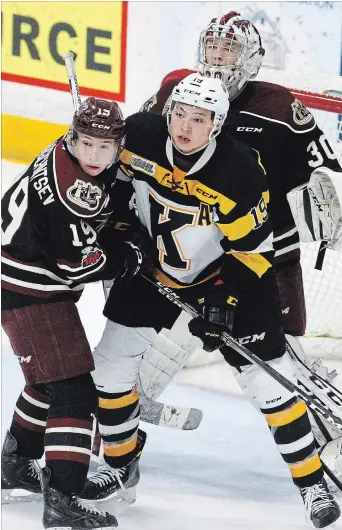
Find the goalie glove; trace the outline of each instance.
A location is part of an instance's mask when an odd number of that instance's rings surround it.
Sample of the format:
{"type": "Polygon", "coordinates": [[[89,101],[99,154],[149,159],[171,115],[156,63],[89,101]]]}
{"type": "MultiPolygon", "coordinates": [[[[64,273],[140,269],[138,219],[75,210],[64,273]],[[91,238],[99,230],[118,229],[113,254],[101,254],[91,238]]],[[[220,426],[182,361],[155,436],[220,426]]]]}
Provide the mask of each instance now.
{"type": "Polygon", "coordinates": [[[215,283],[211,290],[205,298],[203,312],[203,317],[198,317],[191,320],[188,325],[190,333],[200,338],[203,343],[203,349],[208,352],[212,352],[222,347],[224,342],[220,339],[222,331],[232,332],[235,311],[237,306],[238,300],[227,292],[227,288],[224,282],[219,279],[215,283]]]}
{"type": "Polygon", "coordinates": [[[301,242],[323,241],[327,241],[327,247],[336,250],[342,250],[342,216],[340,200],[333,182],[334,179],[342,179],[342,174],[321,166],[313,172],[307,185],[295,188],[287,194],[287,197],[295,223],[297,227],[301,242]]]}

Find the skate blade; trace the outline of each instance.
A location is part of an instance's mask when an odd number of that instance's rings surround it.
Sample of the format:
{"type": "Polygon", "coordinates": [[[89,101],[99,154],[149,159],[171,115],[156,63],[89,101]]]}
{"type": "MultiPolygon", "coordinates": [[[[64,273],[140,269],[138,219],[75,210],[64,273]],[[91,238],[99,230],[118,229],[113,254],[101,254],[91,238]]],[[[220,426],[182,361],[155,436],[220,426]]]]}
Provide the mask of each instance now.
{"type": "Polygon", "coordinates": [[[136,500],[136,487],[131,487],[124,490],[117,491],[108,496],[104,498],[95,500],[93,499],[82,499],[82,503],[89,504],[97,506],[98,503],[101,503],[101,508],[111,513],[112,511],[114,514],[122,513],[125,509],[127,507],[133,504],[136,500]]]}
{"type": "Polygon", "coordinates": [[[114,500],[115,504],[115,512],[118,514],[124,512],[127,507],[135,503],[137,496],[136,491],[136,487],[132,487],[127,489],[123,491],[117,492],[117,496],[116,494],[111,500],[114,500]]]}
{"type": "Polygon", "coordinates": [[[42,502],[43,498],[42,493],[36,493],[32,492],[22,489],[17,488],[15,489],[1,489],[1,504],[14,504],[18,503],[37,502],[42,502]]]}

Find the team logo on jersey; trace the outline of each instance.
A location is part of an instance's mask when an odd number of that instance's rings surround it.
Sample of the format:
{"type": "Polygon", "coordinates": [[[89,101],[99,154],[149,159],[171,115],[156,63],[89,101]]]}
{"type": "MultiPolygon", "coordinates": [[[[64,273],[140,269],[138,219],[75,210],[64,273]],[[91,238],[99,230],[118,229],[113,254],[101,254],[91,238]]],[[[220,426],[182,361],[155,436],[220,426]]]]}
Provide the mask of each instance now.
{"type": "Polygon", "coordinates": [[[100,188],[91,184],[92,183],[87,182],[77,179],[73,185],[69,187],[66,194],[69,200],[74,203],[83,208],[85,208],[91,211],[98,209],[100,199],[102,194],[100,188]]]}
{"type": "Polygon", "coordinates": [[[82,259],[82,267],[85,267],[84,268],[93,266],[99,262],[103,255],[103,253],[98,247],[94,247],[90,246],[83,249],[82,252],[84,255],[82,259]]]}
{"type": "Polygon", "coordinates": [[[291,105],[293,112],[293,118],[294,122],[298,125],[304,125],[308,123],[309,123],[312,118],[312,115],[305,105],[297,99],[295,99],[293,103],[291,105]]]}

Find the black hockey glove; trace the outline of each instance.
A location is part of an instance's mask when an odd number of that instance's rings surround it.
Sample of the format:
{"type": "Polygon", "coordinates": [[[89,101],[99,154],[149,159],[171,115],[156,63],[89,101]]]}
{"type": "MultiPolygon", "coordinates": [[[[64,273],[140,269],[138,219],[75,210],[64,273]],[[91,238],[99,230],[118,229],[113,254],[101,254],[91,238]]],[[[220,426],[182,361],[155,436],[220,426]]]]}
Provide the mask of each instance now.
{"type": "Polygon", "coordinates": [[[217,280],[211,290],[205,298],[203,310],[203,317],[198,317],[191,320],[188,325],[190,333],[200,338],[203,342],[203,349],[208,352],[211,352],[222,347],[224,343],[220,338],[222,332],[226,330],[229,334],[232,332],[235,312],[237,306],[238,300],[227,291],[227,287],[222,280],[217,280]]]}
{"type": "Polygon", "coordinates": [[[123,269],[117,279],[127,283],[136,275],[139,273],[149,275],[155,265],[156,259],[156,248],[153,243],[153,241],[145,230],[141,229],[139,232],[131,233],[124,242],[125,246],[125,261],[123,269]]]}

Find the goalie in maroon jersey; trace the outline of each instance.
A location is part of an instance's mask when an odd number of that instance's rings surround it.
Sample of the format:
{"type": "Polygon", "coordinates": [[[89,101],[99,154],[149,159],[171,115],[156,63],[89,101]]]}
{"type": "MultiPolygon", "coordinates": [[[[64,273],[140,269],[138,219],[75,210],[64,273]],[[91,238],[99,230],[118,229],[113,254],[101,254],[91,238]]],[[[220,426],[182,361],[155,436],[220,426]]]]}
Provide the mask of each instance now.
{"type": "Polygon", "coordinates": [[[124,129],[122,113],[117,103],[89,97],[74,115],[73,122],[66,136],[58,139],[41,153],[7,191],[2,200],[2,324],[23,371],[26,385],[17,402],[12,421],[2,449],[1,476],[2,498],[5,503],[19,500],[15,490],[25,490],[34,494],[24,498],[30,500],[41,494],[40,479],[33,462],[45,454],[46,466],[42,471],[44,498],[43,524],[45,528],[66,527],[72,529],[114,528],[118,525],[114,516],[83,507],[77,496],[85,484],[91,452],[92,416],[97,411],[97,392],[90,373],[94,368],[93,356],[75,304],[80,297],[85,283],[103,279],[121,277],[127,280],[139,271],[145,254],[137,243],[116,238],[114,252],[109,251],[100,241],[100,232],[112,212],[111,193],[116,171],[113,166],[119,156],[124,129]]]}
{"type": "MultiPolygon", "coordinates": [[[[310,379],[312,363],[305,354],[297,338],[305,334],[306,314],[302,272],[300,261],[300,241],[325,241],[332,249],[342,249],[341,226],[338,230],[338,223],[341,216],[341,208],[332,182],[334,178],[342,178],[340,165],[324,134],[317,125],[309,110],[284,87],[275,84],[254,80],[258,73],[265,53],[258,30],[251,23],[234,10],[219,18],[214,18],[202,32],[199,39],[196,68],[202,75],[222,79],[229,91],[230,107],[223,130],[258,151],[265,167],[270,191],[269,211],[273,226],[275,254],[274,267],[277,275],[281,298],[284,328],[292,355],[293,366],[299,381],[310,388],[313,384],[310,379]],[[312,198],[312,193],[316,198],[316,205],[312,198]]],[[[145,391],[151,397],[156,398],[166,386],[165,370],[160,375],[160,356],[168,357],[168,348],[173,347],[175,356],[179,346],[165,338],[165,347],[160,339],[145,356],[140,371],[145,391]]],[[[183,69],[170,72],[163,80],[160,89],[143,105],[142,109],[165,114],[168,110],[171,92],[176,84],[194,70],[183,69]]],[[[332,438],[337,440],[328,444],[336,446],[335,455],[339,454],[342,440],[340,431],[326,422],[320,429],[311,417],[317,440],[322,447],[332,438]]],[[[322,366],[318,375],[324,375],[330,385],[333,375],[322,366]]],[[[342,410],[336,411],[336,403],[325,398],[327,403],[342,419],[342,410]]],[[[179,366],[175,363],[170,363],[170,381],[179,366]]],[[[314,385],[314,393],[320,395],[320,389],[314,385]]],[[[334,458],[326,463],[334,464],[334,458]]],[[[184,360],[184,350],[181,356],[184,360]]]]}

